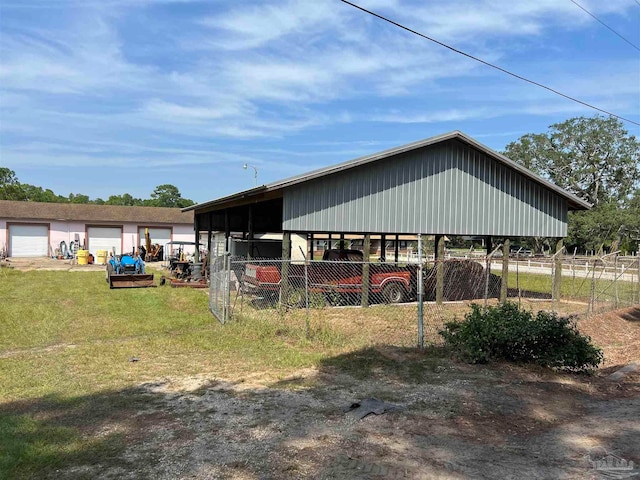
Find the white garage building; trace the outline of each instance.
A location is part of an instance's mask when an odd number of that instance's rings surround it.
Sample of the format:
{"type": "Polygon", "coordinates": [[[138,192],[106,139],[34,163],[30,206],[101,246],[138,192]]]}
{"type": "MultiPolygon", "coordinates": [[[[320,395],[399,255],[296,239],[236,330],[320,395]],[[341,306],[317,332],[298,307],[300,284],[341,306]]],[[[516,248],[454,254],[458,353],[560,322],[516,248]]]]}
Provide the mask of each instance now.
{"type": "Polygon", "coordinates": [[[172,241],[194,241],[194,231],[193,212],[182,212],[178,208],[142,207],[78,204],[0,201],[0,250],[5,252],[11,257],[30,257],[51,256],[64,240],[67,246],[76,239],[95,256],[98,250],[114,251],[118,254],[133,251],[134,247],[144,244],[145,229],[148,229],[153,244],[165,245],[172,241]]]}

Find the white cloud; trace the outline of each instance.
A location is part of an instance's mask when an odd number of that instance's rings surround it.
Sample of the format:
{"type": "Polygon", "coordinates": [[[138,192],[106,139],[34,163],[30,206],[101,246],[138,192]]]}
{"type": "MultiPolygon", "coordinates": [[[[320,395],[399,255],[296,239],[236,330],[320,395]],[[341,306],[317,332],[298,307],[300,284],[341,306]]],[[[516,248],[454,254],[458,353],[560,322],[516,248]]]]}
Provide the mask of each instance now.
{"type": "MultiPolygon", "coordinates": [[[[39,143],[30,145],[38,151],[20,151],[11,142],[3,144],[2,155],[15,161],[46,162],[45,145],[58,145],[55,151],[68,164],[86,161],[98,152],[120,165],[127,155],[108,155],[109,148],[147,160],[166,154],[153,149],[157,142],[169,137],[177,144],[202,139],[278,139],[347,123],[382,122],[393,125],[450,123],[520,114],[585,113],[584,108],[560,99],[552,101],[549,93],[504,77],[482,66],[382,22],[335,0],[286,0],[282,2],[217,2],[213,8],[207,3],[177,19],[160,8],[166,3],[147,0],[110,0],[106,2],[59,2],[44,14],[32,7],[33,22],[6,21],[0,35],[0,83],[3,118],[0,130],[4,135],[37,137],[39,143]],[[88,141],[84,155],[73,155],[74,139],[81,137],[88,141]],[[139,150],[119,150],[117,143],[139,145],[139,150]],[[203,8],[217,13],[202,16],[203,8]],[[98,143],[107,137],[113,140],[105,145],[98,143]]],[[[554,63],[538,58],[524,64],[528,40],[536,41],[550,31],[575,31],[592,25],[593,20],[569,2],[546,0],[532,2],[437,0],[426,2],[362,0],[362,5],[388,15],[439,39],[469,47],[485,59],[534,72],[536,79],[587,100],[602,102],[607,108],[638,114],[638,62],[601,59],[594,65],[563,58],[554,63]],[[522,42],[514,55],[512,41],[522,42]]],[[[605,2],[583,2],[594,13],[623,17],[638,6],[631,1],[616,0],[605,2]]],[[[194,162],[202,155],[177,148],[175,161],[194,162]]],[[[29,1],[20,5],[2,4],[5,9],[25,10],[41,3],[29,1]]],[[[560,51],[552,36],[548,42],[560,51]]],[[[359,149],[343,148],[345,154],[359,149]]]]}
{"type": "Polygon", "coordinates": [[[232,50],[257,48],[291,34],[304,32],[305,36],[330,29],[331,24],[339,23],[340,18],[336,9],[336,3],[330,0],[315,0],[311,2],[304,0],[290,0],[271,4],[263,4],[253,5],[246,3],[240,5],[231,11],[204,18],[201,23],[210,28],[223,31],[222,39],[216,44],[220,47],[232,50]]]}
{"type": "MultiPolygon", "coordinates": [[[[362,5],[394,16],[394,20],[405,22],[408,26],[441,40],[463,42],[501,36],[506,37],[537,36],[543,32],[558,27],[564,30],[574,30],[595,21],[583,11],[568,1],[546,0],[524,1],[486,0],[435,0],[427,2],[395,2],[389,5],[363,0],[362,5]]],[[[594,1],[580,3],[594,14],[614,14],[623,15],[637,7],[632,0],[614,0],[606,2],[594,1]]]]}

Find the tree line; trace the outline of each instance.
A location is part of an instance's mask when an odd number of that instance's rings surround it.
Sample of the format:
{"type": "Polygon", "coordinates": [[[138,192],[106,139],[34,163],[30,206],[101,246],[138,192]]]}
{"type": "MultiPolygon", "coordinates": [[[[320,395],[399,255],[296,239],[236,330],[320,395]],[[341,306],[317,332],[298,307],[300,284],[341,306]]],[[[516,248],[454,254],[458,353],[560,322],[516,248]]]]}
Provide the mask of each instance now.
{"type": "Polygon", "coordinates": [[[177,186],[169,184],[158,185],[147,199],[136,198],[128,193],[120,195],[111,195],[105,200],[101,198],[91,199],[88,195],[71,193],[67,196],[59,195],[51,190],[36,186],[19,182],[14,171],[0,166],[0,200],[64,203],[108,205],[165,207],[182,208],[195,204],[191,199],[183,198],[177,186]]]}
{"type": "MultiPolygon", "coordinates": [[[[546,133],[530,133],[507,145],[504,155],[591,204],[592,208],[586,211],[569,212],[568,225],[568,236],[564,242],[569,252],[589,252],[637,251],[640,243],[640,142],[627,131],[621,121],[613,117],[596,116],[591,118],[579,117],[551,125],[546,133]]],[[[534,247],[539,248],[547,239],[534,239],[534,247]]]]}

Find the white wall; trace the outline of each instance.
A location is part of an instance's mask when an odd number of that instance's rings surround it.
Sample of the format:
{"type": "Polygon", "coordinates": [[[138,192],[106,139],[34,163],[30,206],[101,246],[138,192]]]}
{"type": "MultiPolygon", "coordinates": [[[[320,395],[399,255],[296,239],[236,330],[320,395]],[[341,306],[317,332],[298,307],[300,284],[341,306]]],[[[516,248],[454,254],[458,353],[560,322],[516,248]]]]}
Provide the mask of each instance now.
{"type": "Polygon", "coordinates": [[[136,250],[139,245],[139,238],[138,224],[124,223],[122,226],[122,237],[123,253],[130,253],[136,250]]]}
{"type": "Polygon", "coordinates": [[[8,247],[7,243],[8,241],[7,234],[8,234],[5,220],[0,220],[0,251],[4,251],[4,252],[8,253],[8,247]]]}
{"type": "MultiPolygon", "coordinates": [[[[51,252],[53,252],[60,247],[60,243],[64,241],[68,247],[78,233],[80,241],[80,246],[86,245],[86,223],[92,224],[96,223],[106,226],[117,226],[122,227],[122,244],[124,253],[130,252],[140,244],[139,232],[140,224],[134,223],[77,222],[58,220],[53,221],[49,220],[15,220],[11,219],[9,223],[50,223],[49,240],[51,252]]],[[[173,236],[172,240],[194,242],[195,240],[195,234],[192,225],[181,225],[177,226],[173,226],[173,236]]],[[[3,248],[8,250],[8,231],[6,219],[0,219],[0,252],[3,248]]],[[[204,249],[207,245],[206,238],[207,233],[205,231],[201,236],[201,243],[204,249]]],[[[186,246],[184,250],[189,254],[193,254],[195,250],[195,246],[186,246]]]]}
{"type": "Polygon", "coordinates": [[[75,235],[78,234],[81,248],[85,241],[85,224],[77,222],[51,221],[50,224],[50,248],[53,253],[56,249],[60,247],[60,243],[64,241],[69,249],[71,241],[75,240],[75,235]]]}
{"type": "MultiPolygon", "coordinates": [[[[175,241],[180,241],[195,242],[195,233],[193,225],[181,225],[177,226],[174,226],[172,240],[175,241]]],[[[184,245],[183,251],[187,254],[193,254],[195,251],[195,246],[191,245],[184,245]]],[[[206,248],[206,242],[202,247],[206,248]]]]}

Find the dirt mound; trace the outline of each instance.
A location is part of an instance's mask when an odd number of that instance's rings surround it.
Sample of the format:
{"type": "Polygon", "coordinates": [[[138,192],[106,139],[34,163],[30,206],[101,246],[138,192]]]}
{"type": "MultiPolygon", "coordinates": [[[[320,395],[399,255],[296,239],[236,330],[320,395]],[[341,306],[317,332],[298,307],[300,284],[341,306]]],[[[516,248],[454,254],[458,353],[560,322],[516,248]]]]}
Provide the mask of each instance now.
{"type": "Polygon", "coordinates": [[[605,358],[604,367],[627,364],[636,361],[640,361],[640,305],[578,320],[578,327],[581,332],[591,337],[596,345],[603,349],[605,358]]]}

